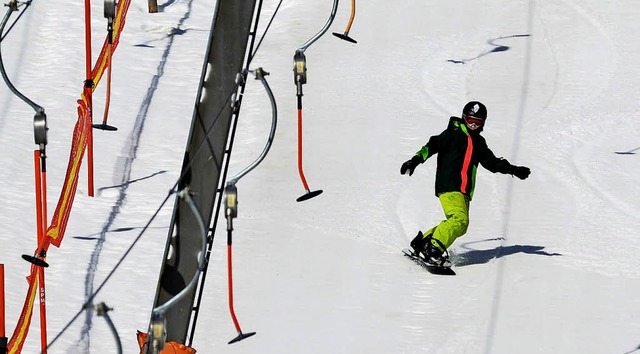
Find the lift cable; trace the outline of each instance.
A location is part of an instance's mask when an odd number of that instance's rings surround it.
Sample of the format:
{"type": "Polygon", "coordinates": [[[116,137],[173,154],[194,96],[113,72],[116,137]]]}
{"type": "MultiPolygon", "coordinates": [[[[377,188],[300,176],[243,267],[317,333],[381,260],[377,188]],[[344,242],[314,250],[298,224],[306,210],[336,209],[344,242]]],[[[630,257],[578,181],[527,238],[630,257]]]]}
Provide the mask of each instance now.
{"type": "Polygon", "coordinates": [[[9,12],[15,11],[22,5],[26,5],[22,12],[21,12],[4,34],[3,35],[1,30],[0,33],[0,42],[2,42],[8,34],[13,28],[21,17],[25,14],[27,9],[31,4],[32,0],[31,0],[24,2],[20,2],[20,3],[14,0],[12,0],[8,5],[6,4],[4,5],[9,7],[9,12]]]}

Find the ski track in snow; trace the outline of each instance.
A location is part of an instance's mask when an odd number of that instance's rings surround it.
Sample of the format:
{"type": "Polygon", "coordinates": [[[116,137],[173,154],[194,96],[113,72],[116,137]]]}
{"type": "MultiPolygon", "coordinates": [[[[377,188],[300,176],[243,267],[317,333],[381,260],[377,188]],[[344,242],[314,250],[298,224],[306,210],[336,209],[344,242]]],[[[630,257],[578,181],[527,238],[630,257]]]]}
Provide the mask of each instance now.
{"type": "MultiPolygon", "coordinates": [[[[95,290],[94,285],[95,277],[106,236],[119,215],[127,197],[127,190],[131,181],[132,171],[132,166],[136,159],[139,143],[143,132],[146,118],[153,100],[154,94],[161,81],[176,35],[180,33],[172,31],[166,37],[168,41],[142,103],[140,107],[132,130],[124,146],[119,162],[116,166],[114,177],[121,180],[116,184],[120,186],[118,193],[117,200],[111,211],[100,232],[94,250],[91,255],[85,280],[85,304],[90,304],[95,290]]],[[[88,353],[90,346],[90,332],[93,324],[94,306],[86,306],[84,323],[81,330],[80,337],[73,347],[69,349],[71,353],[83,352],[88,353]]],[[[176,28],[180,28],[191,15],[193,1],[187,1],[188,10],[178,22],[176,28]]]]}

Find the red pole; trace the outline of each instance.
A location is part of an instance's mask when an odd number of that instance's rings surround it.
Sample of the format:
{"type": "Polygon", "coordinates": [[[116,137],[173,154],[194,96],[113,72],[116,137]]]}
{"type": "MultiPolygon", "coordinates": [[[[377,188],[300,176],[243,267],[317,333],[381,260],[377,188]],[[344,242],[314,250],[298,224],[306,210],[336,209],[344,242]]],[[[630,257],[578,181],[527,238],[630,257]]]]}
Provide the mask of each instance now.
{"type": "Polygon", "coordinates": [[[232,247],[229,243],[228,248],[228,287],[229,295],[228,293],[229,301],[229,306],[231,315],[236,329],[238,333],[241,333],[241,329],[238,322],[237,318],[235,314],[233,300],[233,283],[232,278],[233,280],[232,271],[232,247]]]}
{"type": "Polygon", "coordinates": [[[303,132],[302,125],[302,108],[298,106],[298,166],[299,174],[301,178],[303,185],[306,191],[309,192],[309,188],[303,171],[302,154],[303,148],[302,137],[303,139],[302,132],[303,132]]]}
{"type": "Polygon", "coordinates": [[[111,63],[112,55],[111,51],[112,49],[112,45],[108,43],[107,50],[107,92],[106,97],[105,108],[103,116],[103,126],[106,126],[107,121],[108,117],[108,113],[110,102],[111,80],[111,63]]]}
{"type": "Polygon", "coordinates": [[[91,54],[91,21],[90,0],[85,0],[85,31],[86,53],[86,60],[85,64],[86,72],[86,78],[89,79],[91,78],[91,59],[92,61],[91,54]]]}
{"type": "Polygon", "coordinates": [[[8,340],[5,333],[5,307],[4,284],[4,265],[0,263],[0,354],[6,354],[8,351],[8,340]]]}
{"type": "MultiPolygon", "coordinates": [[[[46,173],[44,169],[41,165],[41,152],[35,149],[34,155],[36,194],[36,210],[38,246],[41,244],[45,236],[47,220],[46,211],[46,173]]],[[[44,268],[39,266],[38,273],[39,284],[38,282],[39,301],[41,336],[41,343],[42,353],[46,354],[47,343],[46,308],[46,304],[44,274],[44,268]]],[[[37,256],[43,260],[47,259],[43,249],[37,256]]]]}
{"type": "Polygon", "coordinates": [[[91,63],[92,59],[91,54],[91,21],[90,0],[85,0],[85,30],[86,52],[86,70],[85,95],[88,105],[89,119],[86,124],[87,134],[87,159],[88,181],[88,195],[93,198],[94,195],[93,164],[93,150],[92,127],[92,100],[93,82],[91,70],[91,63]]]}
{"type": "Polygon", "coordinates": [[[44,267],[38,267],[39,283],[39,294],[40,316],[41,338],[41,342],[42,354],[47,354],[47,336],[46,313],[46,303],[45,290],[44,271],[44,267]]]}
{"type": "MultiPolygon", "coordinates": [[[[41,338],[42,354],[46,354],[47,353],[46,349],[48,345],[47,336],[46,308],[45,275],[44,267],[40,267],[39,271],[40,275],[39,289],[40,307],[41,338]]],[[[42,229],[41,233],[43,238],[39,240],[39,245],[41,244],[46,236],[46,231],[48,227],[47,206],[46,177],[46,169],[43,165],[41,172],[41,189],[42,229]]],[[[42,256],[42,260],[46,260],[46,255],[43,250],[42,256]]]]}
{"type": "Polygon", "coordinates": [[[298,94],[297,104],[298,110],[298,166],[299,174],[306,192],[307,193],[297,199],[297,201],[300,202],[314,197],[322,193],[322,190],[310,191],[303,170],[303,150],[303,145],[302,138],[303,140],[302,117],[302,95],[298,94]]]}
{"type": "Polygon", "coordinates": [[[4,265],[0,263],[0,354],[6,354],[8,351],[8,339],[5,333],[5,307],[4,284],[4,265]]]}
{"type": "Polygon", "coordinates": [[[43,232],[44,227],[42,223],[43,219],[42,200],[42,186],[41,175],[40,154],[40,150],[34,150],[35,183],[36,207],[37,233],[37,241],[39,245],[44,237],[43,232]]]}
{"type": "Polygon", "coordinates": [[[41,175],[42,189],[41,187],[42,205],[42,235],[43,239],[38,240],[40,245],[46,235],[46,231],[48,226],[47,199],[46,169],[43,169],[41,175]]]}
{"type": "MultiPolygon", "coordinates": [[[[5,340],[5,344],[6,346],[5,321],[5,301],[4,278],[4,265],[0,263],[0,341],[3,337],[5,340]]],[[[3,348],[0,345],[0,353],[3,348]]]]}
{"type": "Polygon", "coordinates": [[[88,101],[88,110],[89,116],[86,124],[87,138],[87,159],[88,181],[88,196],[92,197],[94,196],[94,192],[93,153],[92,120],[93,115],[92,110],[92,88],[87,88],[86,91],[89,94],[86,96],[88,101]]]}
{"type": "Polygon", "coordinates": [[[233,297],[233,292],[232,259],[232,247],[231,234],[232,232],[230,228],[228,231],[228,269],[229,305],[231,316],[238,334],[239,335],[228,343],[231,344],[241,340],[252,336],[256,334],[255,332],[246,333],[242,333],[241,329],[234,310],[233,297]]]}

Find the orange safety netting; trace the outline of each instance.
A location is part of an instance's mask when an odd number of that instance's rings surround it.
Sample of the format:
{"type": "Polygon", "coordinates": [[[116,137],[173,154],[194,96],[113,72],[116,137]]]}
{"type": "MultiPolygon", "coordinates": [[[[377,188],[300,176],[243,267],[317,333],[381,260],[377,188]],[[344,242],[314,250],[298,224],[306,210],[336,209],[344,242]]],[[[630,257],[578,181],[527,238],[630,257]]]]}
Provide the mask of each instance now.
{"type": "MultiPolygon", "coordinates": [[[[86,88],[78,101],[78,118],[74,128],[71,148],[65,180],[51,223],[47,230],[46,234],[35,253],[42,251],[47,251],[50,244],[60,247],[68,221],[77,188],[79,173],[82,160],[87,144],[88,129],[91,129],[90,120],[91,106],[87,98],[96,87],[109,63],[107,50],[109,45],[107,37],[91,74],[91,78],[94,83],[93,87],[86,88]]],[[[22,312],[8,346],[8,354],[20,353],[27,336],[32,316],[34,303],[37,296],[37,286],[39,282],[38,267],[32,264],[30,274],[27,278],[29,285],[22,312]]],[[[111,51],[114,51],[118,44],[121,32],[124,27],[126,16],[131,0],[124,0],[119,3],[113,27],[113,40],[111,51]]]]}

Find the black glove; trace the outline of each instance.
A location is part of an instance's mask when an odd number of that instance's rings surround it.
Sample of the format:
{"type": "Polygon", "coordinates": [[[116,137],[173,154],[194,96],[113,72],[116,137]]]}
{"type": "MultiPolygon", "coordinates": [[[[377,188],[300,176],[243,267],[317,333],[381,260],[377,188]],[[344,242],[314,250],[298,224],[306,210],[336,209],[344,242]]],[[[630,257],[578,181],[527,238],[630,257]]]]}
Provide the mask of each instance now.
{"type": "Polygon", "coordinates": [[[414,170],[417,166],[423,162],[424,162],[420,156],[416,155],[409,160],[403,163],[400,170],[400,173],[404,175],[408,172],[410,177],[413,174],[414,170]]]}
{"type": "Polygon", "coordinates": [[[511,173],[513,175],[522,180],[527,179],[531,172],[528,167],[520,166],[513,166],[511,173]]]}

